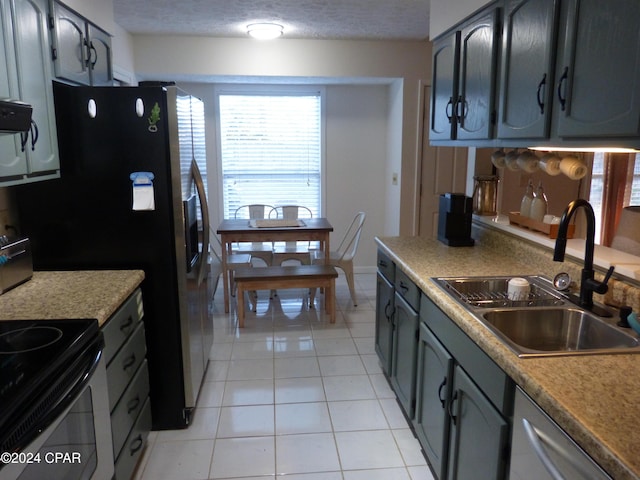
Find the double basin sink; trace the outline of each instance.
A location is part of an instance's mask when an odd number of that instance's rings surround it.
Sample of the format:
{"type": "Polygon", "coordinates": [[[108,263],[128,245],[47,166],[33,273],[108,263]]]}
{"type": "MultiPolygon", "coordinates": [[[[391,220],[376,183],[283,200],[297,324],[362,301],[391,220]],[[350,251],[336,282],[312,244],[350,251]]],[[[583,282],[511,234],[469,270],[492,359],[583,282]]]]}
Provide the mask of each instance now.
{"type": "Polygon", "coordinates": [[[520,357],[529,357],[626,353],[640,353],[640,338],[631,330],[618,327],[613,318],[606,319],[573,304],[566,295],[554,289],[551,281],[541,276],[524,276],[530,283],[530,292],[517,300],[511,300],[507,294],[509,281],[513,276],[479,277],[434,278],[434,281],[492,332],[504,344],[520,357]]]}

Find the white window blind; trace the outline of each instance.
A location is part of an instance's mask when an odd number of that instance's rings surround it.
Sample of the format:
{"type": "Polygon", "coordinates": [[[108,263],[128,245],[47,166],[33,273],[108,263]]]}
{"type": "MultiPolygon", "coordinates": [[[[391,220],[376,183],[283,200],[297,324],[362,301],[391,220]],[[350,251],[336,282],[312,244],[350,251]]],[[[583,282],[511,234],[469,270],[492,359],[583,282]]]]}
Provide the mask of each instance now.
{"type": "Polygon", "coordinates": [[[240,206],[250,204],[266,204],[275,206],[290,204],[302,205],[311,209],[314,217],[321,215],[321,93],[307,94],[262,95],[228,94],[219,93],[220,138],[223,208],[224,218],[234,218],[235,210],[240,206]]]}

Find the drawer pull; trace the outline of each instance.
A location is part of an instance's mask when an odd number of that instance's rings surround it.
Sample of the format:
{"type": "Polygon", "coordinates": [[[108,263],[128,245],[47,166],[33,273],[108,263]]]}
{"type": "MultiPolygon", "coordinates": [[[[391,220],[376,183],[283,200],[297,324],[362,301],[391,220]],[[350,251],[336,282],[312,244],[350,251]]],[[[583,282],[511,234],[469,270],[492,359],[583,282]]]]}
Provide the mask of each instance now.
{"type": "Polygon", "coordinates": [[[127,409],[128,407],[127,413],[129,414],[135,411],[139,406],[141,402],[139,396],[136,396],[136,397],[130,400],[127,404],[127,409]]]}
{"type": "Polygon", "coordinates": [[[409,287],[402,281],[400,281],[400,285],[399,286],[402,291],[406,293],[409,289],[409,287]]]}
{"type": "Polygon", "coordinates": [[[136,364],[136,357],[135,353],[133,353],[128,357],[127,357],[123,363],[123,370],[125,371],[127,370],[136,364]]]}
{"type": "Polygon", "coordinates": [[[130,444],[130,456],[132,456],[136,453],[143,447],[144,443],[144,439],[143,439],[141,434],[138,435],[138,436],[134,438],[130,444]]]}
{"type": "Polygon", "coordinates": [[[441,403],[443,410],[445,407],[445,403],[446,401],[447,400],[442,398],[442,391],[443,389],[446,385],[447,381],[447,377],[445,377],[439,387],[438,392],[438,397],[441,403]]]}
{"type": "Polygon", "coordinates": [[[120,326],[120,330],[124,332],[132,326],[133,322],[133,318],[131,315],[127,317],[127,318],[120,326]]]}

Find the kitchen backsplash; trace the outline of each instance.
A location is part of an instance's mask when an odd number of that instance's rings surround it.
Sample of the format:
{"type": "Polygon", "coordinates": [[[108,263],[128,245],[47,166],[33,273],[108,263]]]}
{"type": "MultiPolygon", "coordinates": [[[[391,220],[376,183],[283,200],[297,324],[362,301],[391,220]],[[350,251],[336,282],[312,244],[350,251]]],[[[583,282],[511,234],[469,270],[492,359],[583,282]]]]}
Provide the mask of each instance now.
{"type": "MultiPolygon", "coordinates": [[[[552,278],[559,272],[568,272],[572,279],[578,283],[581,277],[582,264],[576,263],[568,259],[561,263],[552,261],[553,253],[550,249],[535,245],[524,240],[482,225],[474,223],[472,233],[473,238],[484,246],[495,250],[497,256],[504,256],[506,251],[513,257],[524,263],[536,266],[536,273],[552,278]]],[[[609,283],[609,290],[605,296],[594,294],[594,300],[616,307],[627,305],[631,306],[636,313],[640,313],[640,287],[612,278],[609,283]]],[[[596,272],[596,279],[602,280],[604,276],[601,272],[596,272]]]]}

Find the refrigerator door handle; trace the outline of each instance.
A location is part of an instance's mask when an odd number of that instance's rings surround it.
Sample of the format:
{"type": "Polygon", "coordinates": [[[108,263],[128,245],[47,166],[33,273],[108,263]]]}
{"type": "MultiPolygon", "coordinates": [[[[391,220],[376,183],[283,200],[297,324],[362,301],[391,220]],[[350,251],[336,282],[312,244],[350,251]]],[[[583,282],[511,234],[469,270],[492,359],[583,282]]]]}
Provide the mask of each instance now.
{"type": "Polygon", "coordinates": [[[194,157],[191,163],[191,174],[195,185],[199,200],[203,228],[202,249],[200,253],[199,271],[197,276],[199,285],[204,281],[208,270],[208,262],[210,226],[209,214],[205,187],[200,170],[194,157]]]}

